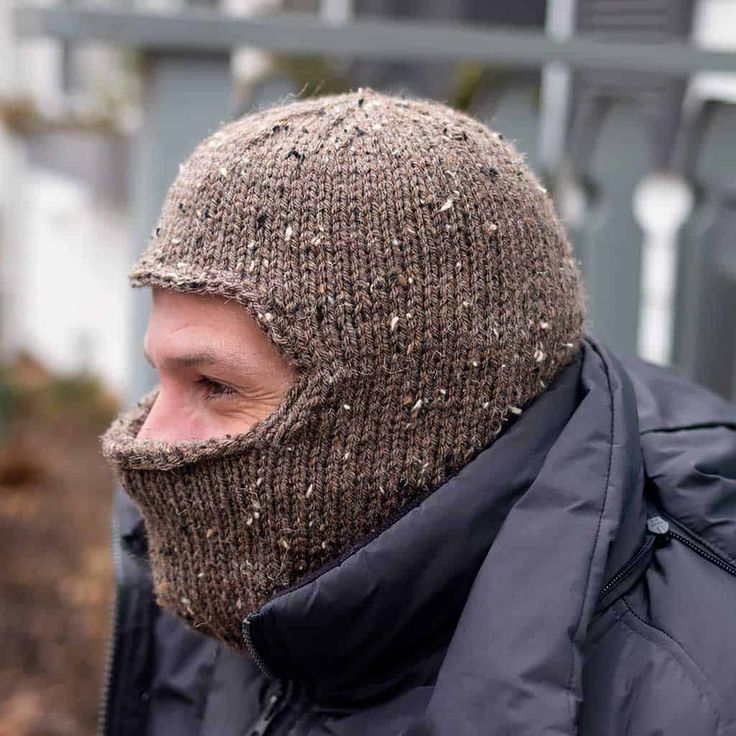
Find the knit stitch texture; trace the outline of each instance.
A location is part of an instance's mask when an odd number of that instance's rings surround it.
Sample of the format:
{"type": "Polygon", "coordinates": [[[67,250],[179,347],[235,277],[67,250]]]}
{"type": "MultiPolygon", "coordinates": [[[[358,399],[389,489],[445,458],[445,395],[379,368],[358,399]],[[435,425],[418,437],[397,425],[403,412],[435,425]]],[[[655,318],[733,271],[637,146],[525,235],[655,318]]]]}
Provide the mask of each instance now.
{"type": "Polygon", "coordinates": [[[158,394],[159,385],[118,416],[102,437],[103,451],[144,516],[158,602],[204,632],[242,649],[241,623],[245,615],[349,553],[465,465],[544,389],[577,352],[583,324],[583,300],[576,261],[547,195],[515,149],[479,122],[436,102],[398,98],[366,90],[293,102],[249,115],[222,126],[194,150],[171,185],[149,245],[129,274],[132,287],[154,286],[224,296],[241,302],[295,368],[298,379],[274,412],[246,432],[222,438],[168,442],[135,438],[158,394]]]}

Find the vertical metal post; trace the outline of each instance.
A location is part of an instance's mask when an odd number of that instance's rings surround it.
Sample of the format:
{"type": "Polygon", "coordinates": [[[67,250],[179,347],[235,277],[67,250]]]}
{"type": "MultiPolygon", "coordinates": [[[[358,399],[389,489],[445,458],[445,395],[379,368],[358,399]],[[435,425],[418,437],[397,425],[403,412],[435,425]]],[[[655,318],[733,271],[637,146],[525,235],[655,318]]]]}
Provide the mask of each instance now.
{"type": "Polygon", "coordinates": [[[321,0],[319,8],[321,17],[325,23],[332,25],[340,25],[348,22],[354,16],[353,0],[321,0]]]}
{"type": "Polygon", "coordinates": [[[638,329],[642,232],[632,211],[632,192],[649,170],[645,128],[636,105],[623,100],[612,107],[602,106],[599,120],[596,115],[581,119],[577,135],[572,139],[579,144],[571,152],[576,178],[586,189],[587,207],[584,217],[572,232],[589,292],[588,313],[593,334],[615,350],[627,355],[636,355],[638,329]]]}
{"type": "MultiPolygon", "coordinates": [[[[155,225],[163,198],[181,163],[199,141],[230,117],[231,91],[230,54],[200,54],[188,51],[179,53],[149,53],[144,60],[144,89],[143,122],[134,146],[132,171],[134,259],[143,250],[155,225]]],[[[128,400],[131,404],[155,384],[155,373],[142,358],[142,348],[151,304],[150,289],[134,289],[132,299],[132,329],[130,348],[133,354],[128,400]]]]}
{"type": "MultiPolygon", "coordinates": [[[[542,170],[549,175],[556,171],[564,157],[565,139],[568,128],[568,122],[571,99],[571,71],[569,65],[557,60],[544,65],[542,72],[542,100],[540,120],[539,154],[542,170]]],[[[556,41],[564,41],[573,37],[576,0],[547,0],[546,33],[556,41]]]]}

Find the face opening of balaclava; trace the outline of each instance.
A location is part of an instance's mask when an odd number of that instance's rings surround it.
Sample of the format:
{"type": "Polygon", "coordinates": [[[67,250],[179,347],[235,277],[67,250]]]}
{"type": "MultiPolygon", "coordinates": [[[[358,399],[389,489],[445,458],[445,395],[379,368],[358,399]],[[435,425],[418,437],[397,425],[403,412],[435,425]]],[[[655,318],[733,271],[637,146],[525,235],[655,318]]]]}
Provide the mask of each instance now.
{"type": "Polygon", "coordinates": [[[431,101],[402,99],[362,89],[352,93],[308,99],[254,113],[227,124],[197,146],[171,185],[149,245],[130,273],[130,284],[221,295],[241,302],[296,370],[297,380],[274,412],[244,433],[218,438],[173,442],[135,439],[158,393],[158,385],[114,421],[102,437],[103,453],[143,515],[158,603],[198,629],[242,650],[241,623],[247,614],[336,560],[382,529],[420,497],[438,487],[497,437],[508,419],[539,395],[578,351],[583,321],[582,293],[576,261],[548,197],[517,152],[498,135],[470,117],[431,101]]]}

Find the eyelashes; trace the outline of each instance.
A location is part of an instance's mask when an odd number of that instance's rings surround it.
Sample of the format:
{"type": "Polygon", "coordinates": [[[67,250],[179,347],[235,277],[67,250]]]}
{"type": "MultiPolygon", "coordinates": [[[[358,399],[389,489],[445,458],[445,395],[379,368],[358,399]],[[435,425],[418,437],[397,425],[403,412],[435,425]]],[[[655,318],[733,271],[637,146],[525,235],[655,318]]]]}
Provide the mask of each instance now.
{"type": "Polygon", "coordinates": [[[227,385],[202,375],[196,382],[203,392],[205,400],[211,400],[221,398],[226,396],[233,395],[237,393],[234,389],[227,385]]]}

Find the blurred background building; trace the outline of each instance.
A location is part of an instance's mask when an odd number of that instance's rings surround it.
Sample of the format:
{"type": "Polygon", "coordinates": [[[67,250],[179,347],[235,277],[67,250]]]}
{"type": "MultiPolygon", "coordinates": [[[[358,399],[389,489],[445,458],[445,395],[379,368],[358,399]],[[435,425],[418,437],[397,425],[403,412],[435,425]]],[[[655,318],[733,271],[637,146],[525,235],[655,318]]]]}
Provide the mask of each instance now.
{"type": "Polygon", "coordinates": [[[166,185],[191,146],[220,121],[292,95],[335,91],[362,86],[439,98],[484,119],[516,142],[553,192],[573,234],[590,290],[592,331],[616,349],[674,365],[725,394],[736,393],[736,348],[728,315],[733,314],[736,259],[729,226],[736,151],[733,141],[736,93],[736,67],[726,54],[697,55],[698,50],[727,51],[736,49],[736,5],[730,0],[530,0],[519,2],[464,0],[203,0],[124,0],[93,4],[76,2],[4,5],[0,11],[0,229],[2,264],[0,339],[3,356],[26,350],[57,371],[89,369],[120,395],[133,396],[150,380],[130,346],[139,343],[142,315],[122,276],[146,237],[166,185]]]}
{"type": "Polygon", "coordinates": [[[591,331],[616,350],[670,365],[725,395],[736,397],[736,4],[731,0],[231,0],[107,0],[98,2],[0,2],[0,362],[0,440],[0,568],[0,644],[15,641],[0,657],[0,734],[91,734],[104,633],[109,570],[106,536],[109,479],[96,457],[96,435],[117,405],[135,400],[154,380],[141,352],[150,295],[129,289],[125,275],[153,225],[164,191],[191,148],[221,121],[283,99],[370,86],[380,90],[438,98],[481,118],[516,143],[553,195],[571,233],[587,281],[591,331]],[[48,514],[49,498],[60,497],[56,517],[48,514]]]}

